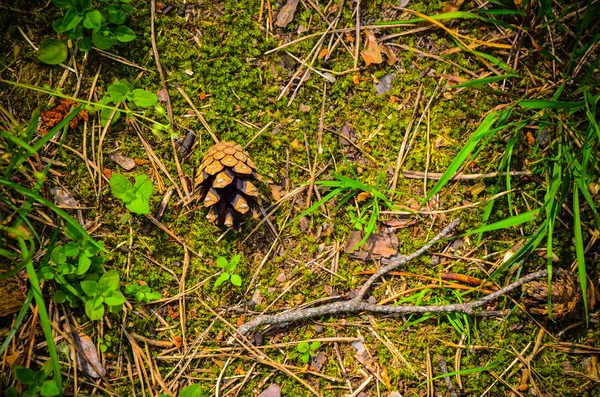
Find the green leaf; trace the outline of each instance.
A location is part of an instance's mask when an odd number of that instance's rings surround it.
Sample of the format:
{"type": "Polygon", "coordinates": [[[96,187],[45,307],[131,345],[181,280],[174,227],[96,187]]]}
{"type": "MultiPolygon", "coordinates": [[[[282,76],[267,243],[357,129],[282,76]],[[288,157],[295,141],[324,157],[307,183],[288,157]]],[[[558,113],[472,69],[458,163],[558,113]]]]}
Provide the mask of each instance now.
{"type": "Polygon", "coordinates": [[[90,267],[92,262],[91,262],[90,258],[84,255],[80,255],[79,257],[77,270],[76,274],[78,275],[82,275],[86,273],[90,267]]]}
{"type": "Polygon", "coordinates": [[[321,342],[316,341],[316,342],[311,343],[310,346],[309,345],[311,351],[315,351],[316,350],[321,346],[321,342]]]}
{"type": "Polygon", "coordinates": [[[432,189],[428,193],[426,198],[422,201],[421,206],[426,203],[441,190],[444,185],[451,179],[461,166],[467,159],[481,139],[488,133],[498,117],[496,112],[489,113],[463,147],[432,189]]]}
{"type": "Polygon", "coordinates": [[[133,185],[123,175],[119,174],[112,174],[109,184],[110,185],[112,194],[117,198],[121,199],[125,193],[133,189],[133,185]]]}
{"type": "Polygon", "coordinates": [[[125,287],[125,294],[130,295],[134,295],[139,291],[140,287],[138,284],[137,284],[131,283],[133,284],[127,284],[125,287]]]}
{"type": "Polygon", "coordinates": [[[34,376],[35,374],[33,370],[23,367],[19,366],[14,369],[14,375],[17,380],[22,383],[26,385],[28,385],[34,382],[34,376]]]}
{"type": "Polygon", "coordinates": [[[13,386],[12,386],[8,388],[6,397],[18,397],[18,390],[13,386]]]}
{"type": "Polygon", "coordinates": [[[64,244],[63,250],[64,254],[68,257],[72,257],[73,258],[78,256],[79,254],[79,248],[76,242],[70,242],[65,245],[64,244]]]}
{"type": "Polygon", "coordinates": [[[67,257],[64,252],[64,248],[62,246],[58,246],[54,248],[52,252],[51,257],[52,262],[56,264],[56,265],[60,265],[66,263],[67,257]]]}
{"type": "Polygon", "coordinates": [[[156,94],[147,91],[142,89],[134,89],[133,92],[133,102],[138,106],[145,108],[153,105],[158,102],[158,98],[156,94]]]}
{"type": "Polygon", "coordinates": [[[70,30],[76,27],[83,19],[83,17],[77,13],[78,12],[74,9],[69,9],[66,13],[63,20],[63,29],[65,32],[70,30]]]}
{"type": "Polygon", "coordinates": [[[148,214],[150,211],[150,209],[148,201],[138,197],[126,204],[126,208],[128,209],[132,212],[143,215],[144,214],[148,214]]]}
{"type": "Polygon", "coordinates": [[[54,291],[53,298],[55,302],[60,304],[65,302],[67,297],[65,292],[63,290],[59,289],[54,291]]]}
{"type": "Polygon", "coordinates": [[[519,105],[524,108],[537,109],[577,109],[586,107],[584,101],[575,102],[544,100],[524,100],[519,102],[519,105]]]}
{"type": "Polygon", "coordinates": [[[44,266],[39,269],[38,274],[39,272],[39,277],[43,279],[44,280],[50,280],[54,278],[55,273],[54,269],[50,266],[44,266]]]}
{"type": "Polygon", "coordinates": [[[104,301],[107,305],[112,306],[122,306],[126,301],[125,297],[123,296],[121,292],[117,291],[109,291],[108,293],[103,296],[105,296],[105,300],[104,301]]]}
{"type": "Polygon", "coordinates": [[[242,281],[241,277],[237,274],[232,274],[231,277],[231,283],[236,286],[241,286],[242,282],[242,281]]]}
{"type": "Polygon", "coordinates": [[[71,0],[52,0],[52,3],[57,7],[63,9],[72,7],[72,3],[71,0]]]}
{"type": "Polygon", "coordinates": [[[204,388],[199,384],[192,384],[180,390],[179,397],[205,397],[208,395],[204,388]]]}
{"type": "Polygon", "coordinates": [[[303,342],[305,341],[298,343],[297,349],[299,352],[304,353],[309,351],[309,346],[308,342],[303,342]]]}
{"type": "Polygon", "coordinates": [[[108,87],[107,92],[113,103],[124,101],[126,98],[127,93],[129,92],[129,88],[125,85],[124,84],[116,83],[117,84],[113,84],[108,87]]]}
{"type": "Polygon", "coordinates": [[[39,47],[37,55],[39,60],[47,64],[52,65],[60,64],[66,60],[68,56],[68,49],[65,43],[59,40],[55,39],[46,39],[39,47]]]}
{"type": "Polygon", "coordinates": [[[307,352],[303,354],[302,358],[302,362],[306,364],[306,362],[307,364],[310,358],[310,354],[307,352]]]}
{"type": "Polygon", "coordinates": [[[147,201],[150,199],[152,193],[153,187],[152,179],[151,181],[146,175],[137,175],[135,178],[135,183],[133,187],[136,192],[140,194],[141,198],[147,201]]]}
{"type": "Polygon", "coordinates": [[[467,82],[452,86],[454,88],[468,87],[479,86],[495,82],[504,80],[510,78],[517,78],[521,77],[517,74],[506,74],[504,75],[494,76],[467,81],[467,82]]]}
{"type": "Polygon", "coordinates": [[[114,270],[112,270],[103,274],[98,283],[101,286],[108,286],[111,290],[118,291],[120,286],[119,281],[120,277],[118,271],[114,270]]]}
{"type": "Polygon", "coordinates": [[[231,259],[230,264],[232,267],[233,265],[233,269],[232,270],[236,268],[240,261],[241,257],[239,254],[237,254],[231,259]]]}
{"type": "Polygon", "coordinates": [[[224,257],[220,257],[222,256],[218,257],[216,261],[216,265],[220,268],[224,268],[227,267],[228,263],[227,259],[224,257]]]}
{"type": "Polygon", "coordinates": [[[63,33],[64,32],[63,25],[63,18],[60,18],[56,19],[52,22],[52,26],[55,32],[59,33],[63,33]]]}
{"type": "Polygon", "coordinates": [[[157,291],[154,291],[147,295],[149,299],[150,300],[152,301],[161,299],[162,297],[161,293],[157,291]]]}
{"type": "MultiPolygon", "coordinates": [[[[114,34],[118,41],[123,42],[129,42],[135,39],[136,35],[133,30],[123,25],[118,27],[114,30],[114,34]]],[[[116,20],[121,22],[113,22],[117,24],[124,22],[126,17],[125,13],[121,11],[116,20]]]]}
{"type": "Polygon", "coordinates": [[[105,308],[104,310],[104,305],[100,305],[100,306],[95,308],[93,305],[93,300],[89,299],[85,304],[85,311],[87,316],[93,321],[98,320],[104,316],[105,308]]]}
{"type": "Polygon", "coordinates": [[[43,382],[43,383],[40,390],[40,395],[44,397],[51,397],[56,396],[60,394],[60,391],[54,380],[47,380],[43,382]]]}
{"type": "Polygon", "coordinates": [[[86,296],[91,297],[95,296],[97,290],[99,286],[97,282],[89,280],[85,280],[80,282],[81,289],[82,289],[86,296]]]}
{"type": "Polygon", "coordinates": [[[220,286],[223,282],[227,281],[230,277],[230,274],[228,273],[222,273],[216,281],[215,280],[214,286],[216,287],[220,286]]]}
{"type": "Polygon", "coordinates": [[[115,42],[116,39],[112,33],[106,30],[95,32],[92,33],[92,41],[95,46],[100,49],[105,50],[109,49],[115,42]]]}
{"type": "Polygon", "coordinates": [[[83,21],[83,25],[85,28],[92,29],[96,32],[100,29],[102,22],[102,16],[99,10],[91,10],[86,13],[84,18],[83,21]]]}

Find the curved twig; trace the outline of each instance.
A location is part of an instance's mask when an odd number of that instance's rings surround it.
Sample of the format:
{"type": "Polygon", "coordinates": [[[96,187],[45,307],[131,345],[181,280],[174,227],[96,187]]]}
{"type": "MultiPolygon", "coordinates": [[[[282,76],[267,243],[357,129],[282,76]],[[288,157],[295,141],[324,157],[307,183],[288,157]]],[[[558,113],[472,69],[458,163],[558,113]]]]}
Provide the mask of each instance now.
{"type": "Polygon", "coordinates": [[[451,234],[460,223],[460,219],[455,219],[437,235],[424,246],[410,255],[398,259],[374,274],[364,283],[356,297],[350,300],[331,303],[309,308],[286,312],[274,315],[260,315],[237,328],[237,332],[242,335],[247,335],[263,325],[270,325],[287,323],[335,314],[343,314],[365,312],[388,314],[427,313],[438,313],[457,312],[469,314],[473,314],[474,310],[510,292],[528,282],[549,275],[546,269],[529,274],[505,287],[478,300],[472,302],[439,306],[381,305],[370,303],[364,300],[364,296],[375,281],[382,276],[421,255],[437,242],[451,234]]]}

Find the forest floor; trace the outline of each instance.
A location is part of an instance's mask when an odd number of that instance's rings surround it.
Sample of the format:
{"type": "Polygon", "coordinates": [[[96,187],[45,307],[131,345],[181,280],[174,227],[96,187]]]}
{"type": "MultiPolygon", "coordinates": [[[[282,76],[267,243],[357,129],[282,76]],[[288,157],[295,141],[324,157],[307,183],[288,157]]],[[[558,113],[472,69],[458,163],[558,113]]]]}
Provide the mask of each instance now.
{"type": "MultiPolygon", "coordinates": [[[[40,63],[35,50],[45,39],[57,37],[51,24],[61,13],[51,2],[0,2],[0,100],[3,130],[13,123],[27,123],[35,109],[53,110],[63,96],[99,103],[115,80],[127,79],[136,87],[157,94],[160,106],[125,114],[103,127],[100,112],[88,107],[88,118],[46,144],[23,166],[31,177],[55,156],[41,194],[56,203],[50,189],[60,186],[72,201],[61,206],[107,249],[104,270],[118,270],[122,288],[129,284],[145,285],[162,296],[147,303],[129,297],[122,311],[90,321],[82,306],[53,303],[53,282],[42,285],[62,369],[65,395],[155,396],[174,395],[191,384],[201,385],[201,395],[232,396],[275,396],[329,396],[594,396],[600,394],[600,336],[594,286],[599,282],[597,228],[589,209],[581,208],[587,273],[588,320],[580,300],[575,314],[556,319],[526,311],[521,287],[485,305],[476,313],[384,314],[367,312],[334,314],[257,329],[244,340],[235,329],[262,314],[274,314],[353,298],[370,275],[394,259],[417,251],[457,217],[462,224],[424,254],[378,279],[366,297],[368,302],[393,305],[444,305],[474,301],[528,274],[548,267],[577,270],[571,202],[559,204],[550,261],[545,241],[512,263],[509,258],[540,228],[542,216],[519,218],[544,204],[553,181],[544,165],[558,129],[542,129],[535,118],[517,129],[515,124],[492,133],[478,127],[522,98],[551,100],[569,60],[574,30],[558,30],[533,6],[507,7],[491,2],[389,1],[176,1],[164,2],[135,2],[126,23],[138,36],[126,46],[83,52],[72,46],[62,66],[40,63]],[[237,142],[248,152],[264,180],[257,182],[262,210],[259,219],[243,218],[240,232],[211,224],[193,189],[197,169],[215,140],[237,142]],[[149,216],[132,214],[112,192],[108,180],[117,172],[130,179],[144,174],[153,182],[149,216]],[[75,331],[91,340],[107,376],[95,379],[70,354],[72,341],[62,331],[75,331]],[[227,281],[216,287],[218,257],[230,260],[238,254],[241,287],[227,281]],[[438,183],[478,130],[486,134],[455,172],[458,177],[438,183]],[[339,181],[338,175],[349,179],[350,189],[319,203],[334,188],[318,181],[339,181]],[[193,131],[197,139],[189,152],[181,154],[183,139],[193,131]],[[365,233],[371,232],[367,245],[353,249],[365,233]],[[445,19],[416,18],[457,11],[445,19]],[[498,225],[483,233],[470,233],[485,225],[498,225]],[[130,171],[118,164],[134,160],[130,171]],[[164,200],[165,214],[156,215],[164,200]]],[[[3,354],[0,390],[16,384],[9,368],[16,364],[38,369],[50,355],[33,306],[3,354]]],[[[34,264],[41,260],[51,240],[67,241],[66,235],[52,236],[61,219],[37,203],[28,217],[40,237],[34,264]]],[[[563,26],[576,25],[577,14],[566,4],[552,4],[563,26]]],[[[598,45],[590,46],[576,72],[583,76],[598,55],[598,45]]],[[[17,314],[0,318],[4,340],[17,314]]],[[[590,37],[599,31],[597,22],[584,33],[590,37]]],[[[31,181],[13,178],[12,182],[31,186],[31,181]]],[[[17,246],[7,238],[0,248],[17,246]]],[[[589,90],[598,96],[596,80],[589,90]]],[[[4,220],[11,207],[3,205],[4,220]]]]}

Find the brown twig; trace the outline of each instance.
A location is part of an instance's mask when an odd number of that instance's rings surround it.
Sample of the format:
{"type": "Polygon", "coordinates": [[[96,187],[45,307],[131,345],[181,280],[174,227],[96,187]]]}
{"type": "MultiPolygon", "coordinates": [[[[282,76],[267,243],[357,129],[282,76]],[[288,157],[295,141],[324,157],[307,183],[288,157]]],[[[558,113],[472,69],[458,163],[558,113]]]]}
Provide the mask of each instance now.
{"type": "Polygon", "coordinates": [[[532,273],[491,294],[472,302],[439,306],[381,305],[370,303],[364,300],[364,296],[374,282],[381,277],[401,265],[420,256],[434,244],[440,240],[449,236],[460,223],[460,219],[455,219],[426,245],[411,255],[398,259],[374,274],[365,282],[356,297],[350,300],[331,303],[305,309],[281,313],[276,315],[260,315],[237,328],[237,332],[242,335],[247,335],[263,325],[270,325],[288,323],[319,317],[349,313],[367,312],[396,315],[410,313],[441,313],[456,312],[468,314],[473,314],[475,310],[521,286],[530,281],[547,276],[549,271],[543,270],[532,273]]]}

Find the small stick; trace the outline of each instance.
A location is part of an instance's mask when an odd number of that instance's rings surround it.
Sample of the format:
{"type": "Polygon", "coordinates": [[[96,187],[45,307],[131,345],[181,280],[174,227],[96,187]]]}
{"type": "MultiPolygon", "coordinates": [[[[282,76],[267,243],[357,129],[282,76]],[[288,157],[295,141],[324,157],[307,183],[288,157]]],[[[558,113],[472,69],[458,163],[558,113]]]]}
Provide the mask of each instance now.
{"type": "Polygon", "coordinates": [[[453,386],[450,377],[447,375],[448,373],[447,365],[444,359],[440,354],[436,358],[442,372],[445,376],[444,377],[448,390],[450,393],[451,397],[458,397],[456,391],[453,386]]]}

